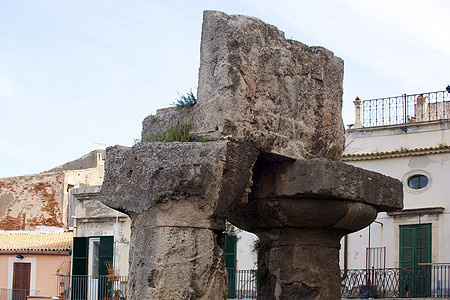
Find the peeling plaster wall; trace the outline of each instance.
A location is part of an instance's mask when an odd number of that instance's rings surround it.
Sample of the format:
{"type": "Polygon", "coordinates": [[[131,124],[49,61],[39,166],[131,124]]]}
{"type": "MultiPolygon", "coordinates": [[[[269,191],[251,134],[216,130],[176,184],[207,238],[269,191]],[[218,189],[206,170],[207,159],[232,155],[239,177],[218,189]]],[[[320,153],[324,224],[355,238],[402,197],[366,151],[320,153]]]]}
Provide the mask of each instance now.
{"type": "Polygon", "coordinates": [[[31,175],[7,178],[0,179],[0,230],[23,230],[32,229],[38,226],[48,226],[63,227],[65,223],[63,217],[64,210],[63,201],[64,174],[60,173],[43,174],[31,175]]]}
{"type": "Polygon", "coordinates": [[[69,189],[86,186],[101,185],[103,181],[104,171],[104,158],[99,151],[91,152],[90,156],[94,157],[96,162],[95,167],[86,169],[61,171],[5,178],[0,178],[0,230],[30,230],[39,226],[67,228],[69,193],[69,189]]]}

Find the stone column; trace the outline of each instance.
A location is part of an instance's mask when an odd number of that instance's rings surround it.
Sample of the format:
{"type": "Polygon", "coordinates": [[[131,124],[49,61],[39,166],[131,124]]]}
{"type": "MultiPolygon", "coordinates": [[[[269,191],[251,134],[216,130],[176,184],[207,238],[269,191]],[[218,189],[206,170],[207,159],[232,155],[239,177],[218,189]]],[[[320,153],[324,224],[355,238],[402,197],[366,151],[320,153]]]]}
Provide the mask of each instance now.
{"type": "Polygon", "coordinates": [[[227,276],[224,263],[224,239],[225,219],[231,209],[245,202],[251,181],[251,170],[258,154],[256,150],[227,141],[203,143],[182,142],[140,144],[131,148],[116,146],[107,149],[106,170],[105,181],[100,194],[100,200],[107,205],[128,214],[132,221],[130,248],[130,262],[127,295],[127,299],[135,300],[154,299],[202,299],[207,300],[226,299],[227,291],[227,276]]]}
{"type": "Polygon", "coordinates": [[[340,163],[322,159],[288,162],[275,162],[260,158],[254,167],[253,187],[254,193],[250,193],[248,203],[232,212],[229,219],[233,224],[256,234],[260,240],[258,252],[258,299],[268,300],[297,299],[319,299],[323,300],[340,299],[339,247],[341,238],[346,234],[360,229],[370,224],[377,217],[377,211],[399,209],[402,205],[402,186],[399,181],[380,174],[364,170],[340,163]]]}
{"type": "Polygon", "coordinates": [[[261,249],[259,256],[258,274],[260,282],[259,299],[340,299],[340,278],[339,257],[340,239],[345,232],[336,230],[302,229],[290,228],[292,229],[274,229],[269,232],[260,232],[258,236],[260,240],[261,249]]]}

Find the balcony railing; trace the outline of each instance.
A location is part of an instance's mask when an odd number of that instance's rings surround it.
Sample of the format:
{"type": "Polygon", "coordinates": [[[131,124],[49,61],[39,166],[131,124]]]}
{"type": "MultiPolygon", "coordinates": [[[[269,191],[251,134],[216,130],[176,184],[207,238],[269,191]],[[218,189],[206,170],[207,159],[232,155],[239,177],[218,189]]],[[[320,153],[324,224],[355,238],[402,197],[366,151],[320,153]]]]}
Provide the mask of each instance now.
{"type": "MultiPolygon", "coordinates": [[[[414,268],[394,268],[372,269],[359,269],[341,270],[341,294],[342,298],[434,298],[450,298],[450,265],[425,264],[414,268]]],[[[228,271],[228,299],[256,299],[257,293],[257,286],[254,270],[239,270],[237,271],[228,271]]]]}
{"type": "Polygon", "coordinates": [[[29,293],[34,291],[27,289],[12,289],[0,288],[0,300],[26,300],[27,296],[31,294],[29,293]]]}
{"type": "Polygon", "coordinates": [[[373,269],[354,269],[345,271],[341,270],[341,292],[342,298],[415,298],[419,297],[424,298],[446,298],[450,297],[450,265],[422,265],[414,268],[395,268],[373,269]]]}
{"type": "Polygon", "coordinates": [[[442,120],[450,118],[450,92],[446,91],[437,91],[417,94],[397,96],[367,100],[361,100],[358,98],[354,101],[355,107],[355,116],[356,118],[354,128],[392,125],[415,122],[442,120]]]}
{"type": "Polygon", "coordinates": [[[126,300],[126,290],[127,276],[90,276],[72,275],[74,276],[66,275],[58,275],[58,292],[62,300],[126,300]]]}
{"type": "Polygon", "coordinates": [[[227,270],[228,276],[228,299],[256,299],[257,294],[255,274],[257,270],[227,270]]]}

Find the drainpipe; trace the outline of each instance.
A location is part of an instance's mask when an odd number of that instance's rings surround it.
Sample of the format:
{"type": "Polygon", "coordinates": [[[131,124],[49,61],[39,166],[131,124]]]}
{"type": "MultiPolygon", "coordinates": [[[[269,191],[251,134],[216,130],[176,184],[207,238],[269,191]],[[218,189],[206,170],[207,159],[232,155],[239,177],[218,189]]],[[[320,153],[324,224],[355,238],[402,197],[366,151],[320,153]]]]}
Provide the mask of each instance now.
{"type": "Polygon", "coordinates": [[[344,238],[344,262],[343,260],[344,268],[344,273],[342,279],[345,279],[347,277],[348,263],[348,235],[345,235],[344,238]]]}

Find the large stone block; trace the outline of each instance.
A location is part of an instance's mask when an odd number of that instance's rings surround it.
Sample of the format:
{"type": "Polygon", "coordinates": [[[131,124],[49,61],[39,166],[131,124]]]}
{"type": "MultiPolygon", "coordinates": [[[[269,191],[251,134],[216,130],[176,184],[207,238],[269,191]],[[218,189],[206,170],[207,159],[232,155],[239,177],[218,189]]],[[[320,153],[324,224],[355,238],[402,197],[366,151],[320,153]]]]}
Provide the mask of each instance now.
{"type": "Polygon", "coordinates": [[[146,143],[137,145],[131,148],[122,146],[108,147],[107,154],[105,180],[100,195],[100,201],[111,207],[129,214],[132,218],[145,212],[149,226],[187,226],[201,228],[224,229],[224,221],[229,212],[233,207],[246,202],[246,198],[251,182],[251,170],[259,152],[253,148],[242,146],[229,141],[219,141],[204,143],[183,143],[179,142],[167,143],[146,143]]]}
{"type": "Polygon", "coordinates": [[[299,159],[304,158],[325,157],[338,158],[344,146],[344,129],[341,116],[342,101],[343,61],[331,52],[321,47],[311,47],[296,41],[286,39],[282,31],[255,18],[212,11],[205,11],[202,31],[201,56],[198,91],[198,104],[191,109],[178,111],[173,109],[160,110],[156,116],[148,116],[143,123],[142,139],[150,139],[164,131],[170,122],[174,125],[178,122],[191,125],[191,132],[195,137],[216,140],[228,138],[243,144],[249,144],[263,151],[299,159]]]}

